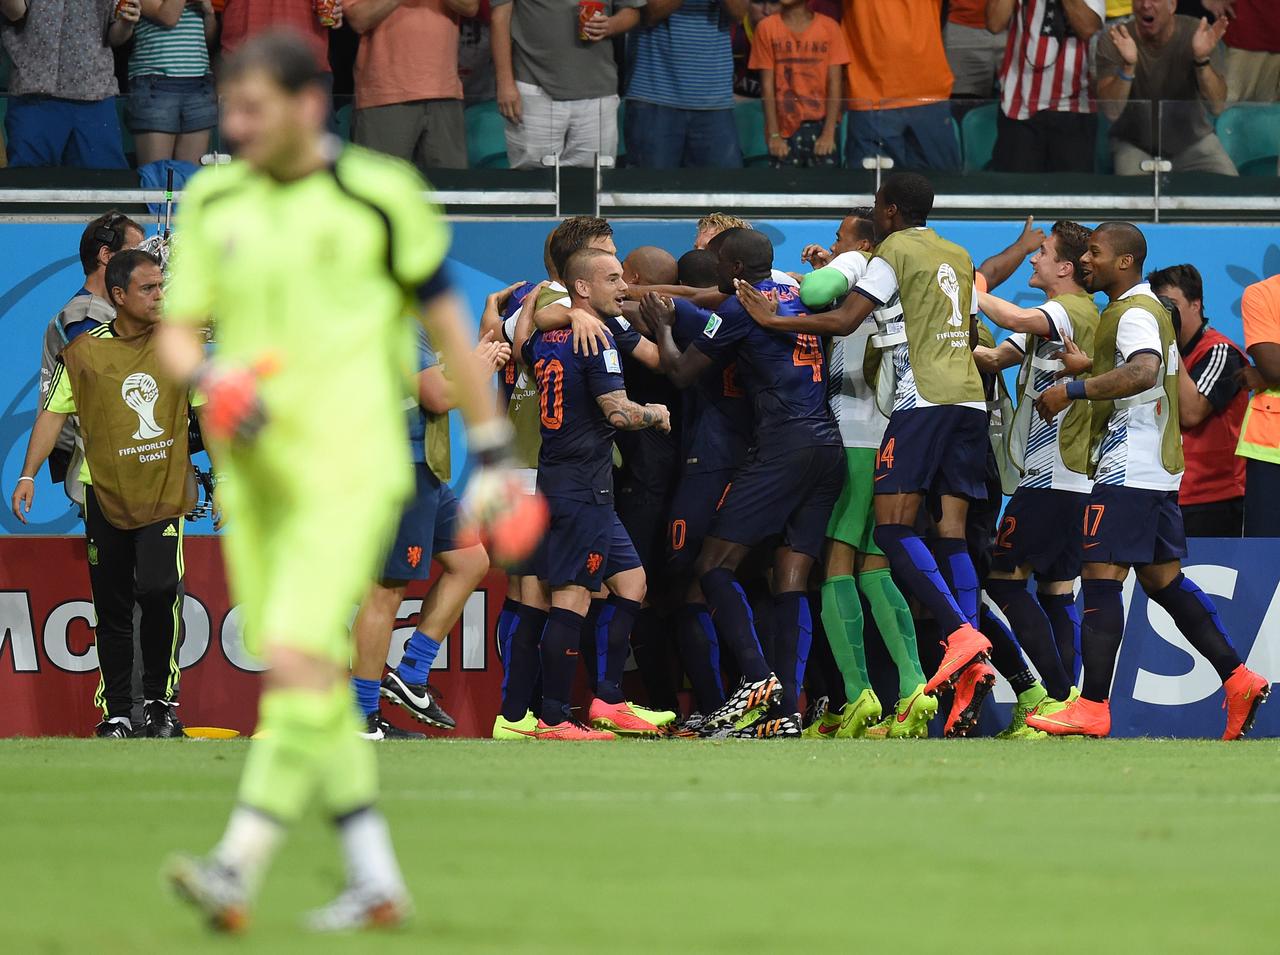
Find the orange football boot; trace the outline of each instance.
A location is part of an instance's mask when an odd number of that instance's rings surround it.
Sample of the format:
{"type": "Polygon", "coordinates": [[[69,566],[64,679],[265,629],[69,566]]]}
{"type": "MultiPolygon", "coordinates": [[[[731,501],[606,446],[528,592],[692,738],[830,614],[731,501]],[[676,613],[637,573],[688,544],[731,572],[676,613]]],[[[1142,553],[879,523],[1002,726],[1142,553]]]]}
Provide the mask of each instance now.
{"type": "Polygon", "coordinates": [[[1222,739],[1226,741],[1240,739],[1252,728],[1258,708],[1270,694],[1270,681],[1240,663],[1224,683],[1226,697],[1223,705],[1227,712],[1227,724],[1222,739]]]}
{"type": "Polygon", "coordinates": [[[1026,725],[1038,730],[1057,736],[1079,735],[1099,738],[1108,736],[1111,728],[1111,720],[1108,701],[1097,702],[1080,697],[1061,710],[1049,715],[1033,713],[1026,716],[1026,725]]]}
{"type": "Polygon", "coordinates": [[[591,729],[573,720],[568,720],[558,724],[549,725],[539,718],[533,734],[534,740],[581,741],[611,741],[616,739],[615,733],[591,729]]]}
{"type": "Polygon", "coordinates": [[[925,687],[925,694],[933,694],[940,688],[952,685],[961,671],[971,663],[980,660],[985,661],[991,649],[991,643],[981,632],[966,623],[947,637],[943,662],[925,687]]]}
{"type": "Polygon", "coordinates": [[[593,698],[589,711],[589,724],[598,730],[608,731],[624,735],[633,735],[653,736],[663,735],[667,726],[674,722],[675,714],[670,711],[654,711],[625,701],[614,704],[608,703],[598,698],[593,698]]]}
{"type": "Polygon", "coordinates": [[[976,662],[963,670],[954,685],[953,702],[944,727],[944,736],[951,738],[967,736],[976,726],[982,705],[994,686],[997,672],[985,662],[976,662]]]}

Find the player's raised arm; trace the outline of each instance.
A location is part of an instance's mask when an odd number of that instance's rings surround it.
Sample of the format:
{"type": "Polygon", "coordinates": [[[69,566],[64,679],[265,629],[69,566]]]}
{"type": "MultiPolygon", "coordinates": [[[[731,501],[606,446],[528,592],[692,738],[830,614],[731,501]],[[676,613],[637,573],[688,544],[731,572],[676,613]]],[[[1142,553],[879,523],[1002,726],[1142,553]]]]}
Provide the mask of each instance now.
{"type": "Polygon", "coordinates": [[[851,334],[869,316],[878,304],[863,294],[849,295],[840,306],[823,313],[786,316],[777,314],[776,302],[745,281],[735,280],[738,298],[752,319],[765,328],[815,334],[822,336],[841,336],[851,334]]]}
{"type": "Polygon", "coordinates": [[[550,283],[542,282],[531,291],[526,296],[517,317],[511,339],[513,354],[519,364],[525,364],[524,353],[524,345],[536,330],[533,317],[536,310],[536,299],[550,283]]]}
{"type": "Polygon", "coordinates": [[[1055,333],[1054,328],[1047,314],[1041,308],[1025,308],[986,292],[978,292],[978,307],[997,325],[1014,332],[1025,332],[1037,335],[1043,338],[1053,338],[1055,333]]]}
{"type": "Polygon", "coordinates": [[[486,298],[486,303],[479,322],[481,337],[492,331],[500,336],[502,328],[502,312],[510,300],[513,293],[525,283],[517,282],[503,289],[490,293],[486,298]]]}
{"type": "Polygon", "coordinates": [[[979,370],[985,374],[992,374],[1019,364],[1023,358],[1023,352],[1013,343],[1007,340],[994,348],[981,345],[976,346],[973,350],[974,360],[979,370]]]}
{"type": "Polygon", "coordinates": [[[1011,245],[984,260],[977,270],[986,281],[988,290],[994,289],[1008,279],[1021,265],[1026,258],[1040,248],[1045,239],[1044,230],[1034,225],[1034,217],[1029,215],[1019,236],[1011,245]]]}
{"type": "Polygon", "coordinates": [[[715,308],[722,304],[728,296],[716,286],[698,287],[675,285],[633,285],[628,288],[628,298],[639,301],[646,295],[651,293],[672,298],[680,298],[685,299],[702,308],[715,308]]]}

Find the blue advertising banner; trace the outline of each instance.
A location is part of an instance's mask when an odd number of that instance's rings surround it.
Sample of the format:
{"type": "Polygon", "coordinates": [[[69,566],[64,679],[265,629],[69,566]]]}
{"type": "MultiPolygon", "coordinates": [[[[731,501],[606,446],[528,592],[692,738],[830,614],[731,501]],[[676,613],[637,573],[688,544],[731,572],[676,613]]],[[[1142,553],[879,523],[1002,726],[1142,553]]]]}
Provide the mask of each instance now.
{"type": "MultiPolygon", "coordinates": [[[[1166,612],[1147,598],[1131,573],[1124,585],[1126,628],[1111,693],[1113,736],[1219,737],[1225,725],[1221,682],[1211,665],[1191,649],[1166,612]]],[[[1275,561],[1276,541],[1265,539],[1191,539],[1183,573],[1211,597],[1241,660],[1273,682],[1280,680],[1280,565],[1275,561]]],[[[1251,736],[1280,736],[1280,705],[1263,705],[1251,736]]],[[[1014,694],[1008,684],[999,678],[993,696],[996,704],[1013,704],[1014,694]]],[[[1007,721],[1009,705],[1001,705],[985,718],[1001,726],[1007,721]]]]}
{"type": "MultiPolygon", "coordinates": [[[[4,489],[6,507],[0,508],[0,533],[64,534],[79,531],[79,518],[60,491],[41,472],[29,526],[22,527],[6,506],[20,467],[37,405],[40,344],[45,324],[81,286],[82,273],[76,256],[81,227],[73,224],[0,223],[0,247],[8,249],[8,266],[0,298],[0,488],[4,489]]],[[[1239,303],[1244,286],[1280,271],[1280,227],[1263,225],[1211,226],[1174,224],[1142,226],[1149,242],[1148,269],[1190,261],[1204,274],[1206,312],[1216,326],[1229,337],[1241,341],[1239,303]]],[[[542,247],[553,220],[457,221],[450,264],[454,279],[478,316],[488,293],[518,280],[543,278],[542,247]]],[[[837,223],[833,220],[768,220],[755,223],[774,242],[776,267],[791,271],[805,271],[799,255],[805,244],[833,242],[837,223]]],[[[658,245],[678,255],[692,246],[695,228],[692,220],[618,220],[615,240],[621,254],[640,245],[658,245]]],[[[1011,243],[1020,232],[1021,222],[938,222],[933,223],[941,233],[965,246],[977,263],[1011,243]]],[[[1023,305],[1041,301],[1041,295],[1025,285],[1031,269],[1026,263],[999,292],[1023,305]]],[[[466,452],[460,444],[454,448],[455,474],[461,474],[466,452]]],[[[191,527],[193,533],[213,532],[206,520],[191,527]]],[[[455,443],[460,442],[461,428],[454,428],[455,443]]]]}

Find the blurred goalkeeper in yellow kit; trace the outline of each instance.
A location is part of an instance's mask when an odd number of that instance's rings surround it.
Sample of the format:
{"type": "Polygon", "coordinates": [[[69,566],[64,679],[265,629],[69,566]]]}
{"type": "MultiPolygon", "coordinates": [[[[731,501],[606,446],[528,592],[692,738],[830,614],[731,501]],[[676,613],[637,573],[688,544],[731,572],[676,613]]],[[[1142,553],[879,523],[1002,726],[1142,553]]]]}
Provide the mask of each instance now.
{"type": "Polygon", "coordinates": [[[374,749],[363,739],[348,681],[351,647],[346,624],[380,566],[414,482],[404,424],[415,350],[409,314],[417,315],[445,356],[469,430],[469,453],[478,461],[464,504],[499,559],[533,548],[539,531],[536,508],[503,466],[510,426],[497,415],[486,374],[473,362],[470,326],[444,272],[448,226],[426,199],[424,182],[405,163],[343,144],[325,134],[328,103],[319,68],[304,44],[291,34],[270,31],[246,43],[224,67],[221,84],[223,133],[238,151],[235,162],[199,173],[181,198],[166,317],[158,347],[171,372],[189,379],[206,397],[205,435],[222,478],[218,494],[228,527],[223,542],[232,597],[241,608],[246,644],[266,662],[258,734],[251,743],[234,809],[223,838],[208,856],[175,858],[168,873],[174,887],[220,930],[242,930],[263,874],[289,826],[316,797],[338,828],[347,870],[346,890],[308,919],[315,930],[340,930],[398,923],[409,913],[409,902],[384,819],[374,806],[378,788],[374,749]],[[213,358],[205,360],[203,329],[215,329],[213,358]]]}

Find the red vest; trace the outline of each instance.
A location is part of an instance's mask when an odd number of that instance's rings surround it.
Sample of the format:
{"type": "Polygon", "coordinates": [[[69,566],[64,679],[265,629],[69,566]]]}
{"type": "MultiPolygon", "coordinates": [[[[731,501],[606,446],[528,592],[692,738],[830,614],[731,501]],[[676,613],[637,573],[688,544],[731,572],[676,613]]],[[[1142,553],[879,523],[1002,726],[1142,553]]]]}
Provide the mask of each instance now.
{"type": "MultiPolygon", "coordinates": [[[[1245,460],[1235,454],[1249,397],[1248,392],[1241,389],[1225,409],[1212,413],[1196,427],[1182,430],[1185,470],[1179,494],[1179,503],[1183,506],[1216,502],[1242,497],[1245,492],[1245,460]]],[[[1247,364],[1248,360],[1235,343],[1207,324],[1191,352],[1182,357],[1188,373],[1215,344],[1225,343],[1240,354],[1247,364]]]]}

